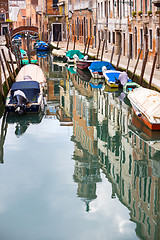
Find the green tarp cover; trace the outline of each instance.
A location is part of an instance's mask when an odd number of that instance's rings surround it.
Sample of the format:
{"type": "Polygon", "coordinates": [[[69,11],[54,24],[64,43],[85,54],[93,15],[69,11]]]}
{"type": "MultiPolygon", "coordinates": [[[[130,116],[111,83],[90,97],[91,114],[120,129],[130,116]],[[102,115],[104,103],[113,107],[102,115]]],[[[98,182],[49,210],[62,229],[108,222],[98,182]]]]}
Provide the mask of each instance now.
{"type": "Polygon", "coordinates": [[[79,59],[83,59],[84,57],[84,55],[78,50],[69,50],[68,52],[67,50],[66,57],[70,57],[68,58],[73,59],[73,56],[76,54],[77,55],[79,59]]]}

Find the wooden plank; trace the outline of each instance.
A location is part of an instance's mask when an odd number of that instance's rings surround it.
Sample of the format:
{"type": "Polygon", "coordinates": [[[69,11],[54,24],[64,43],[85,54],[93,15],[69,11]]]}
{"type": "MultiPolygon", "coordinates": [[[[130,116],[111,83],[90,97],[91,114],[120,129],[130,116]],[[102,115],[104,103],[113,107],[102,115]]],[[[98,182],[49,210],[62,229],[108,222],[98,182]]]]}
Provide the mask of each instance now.
{"type": "Polygon", "coordinates": [[[105,43],[106,41],[104,38],[103,42],[101,55],[101,62],[103,58],[105,43]]]}
{"type": "Polygon", "coordinates": [[[133,81],[135,74],[138,64],[142,50],[142,48],[141,48],[139,53],[138,56],[134,69],[131,80],[133,81]]]}
{"type": "Polygon", "coordinates": [[[0,67],[0,92],[2,96],[3,103],[5,103],[5,96],[3,88],[2,78],[1,71],[1,65],[0,67]]]}
{"type": "Polygon", "coordinates": [[[148,88],[150,89],[151,87],[153,75],[156,63],[158,53],[157,55],[157,51],[155,54],[153,63],[150,77],[149,84],[148,88]]]}
{"type": "Polygon", "coordinates": [[[114,46],[113,46],[111,54],[110,63],[112,64],[113,57],[114,53],[114,46]]]}
{"type": "Polygon", "coordinates": [[[2,68],[5,80],[7,86],[8,92],[10,88],[9,87],[8,79],[7,78],[5,69],[1,55],[0,53],[0,61],[2,68]]]}
{"type": "Polygon", "coordinates": [[[7,68],[9,74],[13,82],[14,82],[14,78],[9,64],[6,58],[4,51],[4,49],[1,49],[2,54],[7,68]]]}
{"type": "Polygon", "coordinates": [[[12,68],[14,75],[14,77],[16,77],[16,73],[13,62],[12,56],[10,50],[8,48],[8,52],[11,63],[12,68]]]}
{"type": "Polygon", "coordinates": [[[100,38],[98,47],[97,52],[97,57],[96,57],[98,60],[100,48],[101,43],[101,39],[100,38]]]}
{"type": "Polygon", "coordinates": [[[145,53],[145,58],[144,56],[142,67],[140,79],[140,85],[142,85],[144,73],[147,61],[149,51],[148,49],[145,53]]]}
{"type": "Polygon", "coordinates": [[[117,62],[116,70],[117,69],[118,69],[119,64],[122,50],[122,48],[120,48],[118,57],[117,62]]]}

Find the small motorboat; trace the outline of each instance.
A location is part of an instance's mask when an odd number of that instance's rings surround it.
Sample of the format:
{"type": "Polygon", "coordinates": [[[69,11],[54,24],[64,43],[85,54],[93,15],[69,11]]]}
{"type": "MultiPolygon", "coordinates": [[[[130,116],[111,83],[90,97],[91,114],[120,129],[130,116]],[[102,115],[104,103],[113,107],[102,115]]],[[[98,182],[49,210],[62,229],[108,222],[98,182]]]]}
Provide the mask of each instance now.
{"type": "Polygon", "coordinates": [[[152,130],[160,130],[160,93],[154,90],[148,89],[141,87],[139,87],[134,89],[128,93],[128,97],[130,101],[132,106],[135,113],[142,122],[148,127],[152,130]]]}
{"type": "Polygon", "coordinates": [[[13,43],[17,43],[17,44],[21,43],[22,37],[20,34],[17,34],[17,35],[13,37],[12,42],[13,43]]]}
{"type": "Polygon", "coordinates": [[[131,82],[131,81],[128,77],[126,72],[123,72],[115,70],[107,70],[105,66],[102,69],[103,75],[105,79],[106,84],[111,88],[119,88],[124,86],[127,82],[131,82]]]}
{"type": "Polygon", "coordinates": [[[20,51],[22,59],[26,57],[28,57],[27,54],[27,53],[24,49],[20,48],[20,51]]]}
{"type": "Polygon", "coordinates": [[[88,67],[92,64],[90,63],[94,62],[98,60],[88,59],[88,55],[86,55],[86,57],[85,55],[83,59],[75,58],[76,62],[77,69],[78,68],[82,70],[86,70],[87,69],[88,71],[88,67]]]}
{"type": "Polygon", "coordinates": [[[49,44],[43,41],[38,41],[34,44],[34,48],[38,51],[48,51],[49,49],[49,44]]]}
{"type": "Polygon", "coordinates": [[[134,82],[128,82],[124,84],[123,88],[123,92],[126,94],[127,94],[134,89],[140,87],[140,85],[134,82]]]}
{"type": "Polygon", "coordinates": [[[93,78],[104,78],[103,71],[102,73],[102,69],[105,65],[106,68],[104,69],[111,70],[115,70],[111,63],[110,63],[106,61],[93,61],[89,67],[88,68],[90,71],[93,78]]]}
{"type": "Polygon", "coordinates": [[[5,105],[6,111],[14,113],[22,114],[26,112],[29,113],[36,113],[40,111],[44,106],[45,105],[45,101],[43,92],[43,88],[46,80],[42,70],[38,65],[30,64],[23,67],[22,67],[16,78],[16,82],[12,84],[12,86],[7,96],[5,105]]]}
{"type": "Polygon", "coordinates": [[[68,64],[69,63],[73,63],[78,59],[83,59],[84,57],[84,55],[78,50],[69,50],[68,52],[67,50],[66,56],[68,64]]]}

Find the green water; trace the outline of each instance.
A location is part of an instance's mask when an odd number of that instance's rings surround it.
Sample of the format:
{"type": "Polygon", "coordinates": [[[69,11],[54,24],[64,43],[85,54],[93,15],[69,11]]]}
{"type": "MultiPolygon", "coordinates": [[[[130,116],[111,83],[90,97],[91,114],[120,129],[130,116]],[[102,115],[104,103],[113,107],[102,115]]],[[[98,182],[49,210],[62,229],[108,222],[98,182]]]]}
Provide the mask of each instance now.
{"type": "Polygon", "coordinates": [[[45,240],[65,240],[72,239],[76,240],[145,239],[159,239],[159,198],[160,154],[157,141],[160,135],[141,131],[136,124],[131,108],[126,98],[121,93],[109,92],[91,88],[88,82],[82,82],[79,76],[66,70],[65,66],[52,65],[54,59],[50,56],[45,59],[41,59],[40,63],[47,77],[48,86],[46,92],[47,104],[45,112],[36,115],[1,117],[1,141],[0,190],[0,240],[7,240],[45,240]]]}

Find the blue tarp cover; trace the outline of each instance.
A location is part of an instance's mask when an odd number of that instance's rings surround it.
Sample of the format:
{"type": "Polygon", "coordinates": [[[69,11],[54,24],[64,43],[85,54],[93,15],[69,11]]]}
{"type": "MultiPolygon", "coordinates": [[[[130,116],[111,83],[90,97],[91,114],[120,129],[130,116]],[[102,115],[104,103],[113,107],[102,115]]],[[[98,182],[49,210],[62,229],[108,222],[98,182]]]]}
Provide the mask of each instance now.
{"type": "Polygon", "coordinates": [[[36,81],[27,81],[23,80],[25,81],[19,81],[12,84],[11,91],[21,90],[26,89],[39,89],[39,83],[36,81]]]}
{"type": "Polygon", "coordinates": [[[107,70],[115,70],[111,63],[110,63],[106,61],[94,61],[94,63],[93,61],[89,67],[89,69],[93,72],[102,72],[102,67],[105,66],[106,66],[107,70]]]}
{"type": "Polygon", "coordinates": [[[30,103],[31,102],[37,102],[39,93],[40,91],[39,83],[36,81],[27,81],[23,80],[25,81],[21,81],[13,83],[11,89],[11,97],[12,95],[10,102],[11,103],[15,103],[15,98],[13,97],[14,93],[16,90],[20,90],[23,91],[30,103]]]}
{"type": "Polygon", "coordinates": [[[68,52],[67,50],[66,57],[70,57],[68,58],[73,59],[74,54],[76,54],[77,55],[79,59],[83,59],[84,57],[84,55],[78,50],[69,50],[68,52]]]}
{"type": "Polygon", "coordinates": [[[37,43],[36,41],[36,46],[42,46],[40,45],[47,46],[49,45],[43,41],[38,41],[37,43]]]}
{"type": "Polygon", "coordinates": [[[106,75],[109,79],[108,80],[108,82],[115,82],[117,78],[117,81],[120,74],[120,72],[114,71],[115,72],[105,73],[105,77],[106,75]]]}

